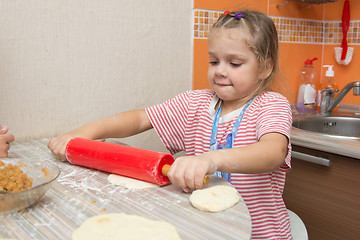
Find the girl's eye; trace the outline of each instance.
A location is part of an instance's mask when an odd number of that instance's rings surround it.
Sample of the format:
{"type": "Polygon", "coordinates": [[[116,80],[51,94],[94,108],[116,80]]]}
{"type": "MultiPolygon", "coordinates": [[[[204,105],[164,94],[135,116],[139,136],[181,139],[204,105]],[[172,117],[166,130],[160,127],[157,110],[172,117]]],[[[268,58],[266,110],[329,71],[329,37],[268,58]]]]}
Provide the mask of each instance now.
{"type": "Polygon", "coordinates": [[[219,62],[215,61],[210,61],[209,64],[211,65],[215,65],[219,62]]]}
{"type": "Polygon", "coordinates": [[[232,66],[237,67],[241,66],[243,64],[239,63],[230,63],[232,66]]]}

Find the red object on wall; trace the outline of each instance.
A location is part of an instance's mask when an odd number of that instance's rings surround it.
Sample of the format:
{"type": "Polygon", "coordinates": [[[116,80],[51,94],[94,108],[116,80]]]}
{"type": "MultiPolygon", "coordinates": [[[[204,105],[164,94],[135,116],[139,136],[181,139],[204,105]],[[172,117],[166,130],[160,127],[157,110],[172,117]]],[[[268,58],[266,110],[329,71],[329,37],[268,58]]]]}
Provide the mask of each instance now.
{"type": "Polygon", "coordinates": [[[68,161],[73,164],[95,169],[115,174],[133,178],[161,185],[165,185],[170,182],[168,178],[161,173],[162,167],[166,164],[171,165],[174,161],[174,157],[170,154],[135,148],[127,146],[104,142],[79,138],[76,138],[69,141],[66,147],[66,152],[65,154],[68,161]]]}

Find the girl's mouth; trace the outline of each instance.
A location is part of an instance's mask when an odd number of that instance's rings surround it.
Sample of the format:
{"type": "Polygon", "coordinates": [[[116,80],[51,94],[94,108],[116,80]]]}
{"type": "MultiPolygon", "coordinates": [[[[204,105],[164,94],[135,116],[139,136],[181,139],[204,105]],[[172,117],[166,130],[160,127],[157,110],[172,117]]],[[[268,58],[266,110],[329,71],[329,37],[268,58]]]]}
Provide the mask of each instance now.
{"type": "Polygon", "coordinates": [[[221,86],[231,86],[231,84],[224,83],[220,82],[215,82],[216,85],[221,86]]]}

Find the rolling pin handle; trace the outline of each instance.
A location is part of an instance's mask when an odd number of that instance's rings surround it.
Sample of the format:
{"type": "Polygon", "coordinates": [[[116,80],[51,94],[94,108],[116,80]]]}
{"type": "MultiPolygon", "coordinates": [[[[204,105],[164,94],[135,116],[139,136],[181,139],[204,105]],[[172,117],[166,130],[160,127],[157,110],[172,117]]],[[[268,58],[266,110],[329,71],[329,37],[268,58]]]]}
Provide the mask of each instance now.
{"type": "MultiPolygon", "coordinates": [[[[161,171],[164,176],[167,176],[167,174],[171,166],[172,165],[166,164],[162,167],[162,170],[161,171]]],[[[203,183],[205,185],[209,183],[209,179],[210,180],[208,175],[207,174],[204,178],[203,183]]]]}
{"type": "Polygon", "coordinates": [[[209,183],[210,179],[208,175],[205,175],[203,182],[204,185],[207,185],[209,183]]]}
{"type": "Polygon", "coordinates": [[[162,167],[162,171],[161,171],[164,176],[167,176],[167,174],[171,166],[172,165],[166,164],[162,167]]]}

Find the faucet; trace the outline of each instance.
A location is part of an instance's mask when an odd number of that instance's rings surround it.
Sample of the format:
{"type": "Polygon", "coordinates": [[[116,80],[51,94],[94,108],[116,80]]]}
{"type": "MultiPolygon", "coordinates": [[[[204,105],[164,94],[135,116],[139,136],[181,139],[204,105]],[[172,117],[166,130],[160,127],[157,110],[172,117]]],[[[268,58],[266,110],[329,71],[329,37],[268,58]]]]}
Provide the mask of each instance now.
{"type": "Polygon", "coordinates": [[[352,82],[347,84],[338,94],[334,100],[334,98],[335,92],[339,91],[334,89],[335,88],[330,88],[328,87],[321,90],[320,114],[325,115],[330,115],[333,110],[337,105],[346,95],[353,87],[353,95],[356,96],[360,96],[360,83],[359,81],[357,82],[352,82]]]}

